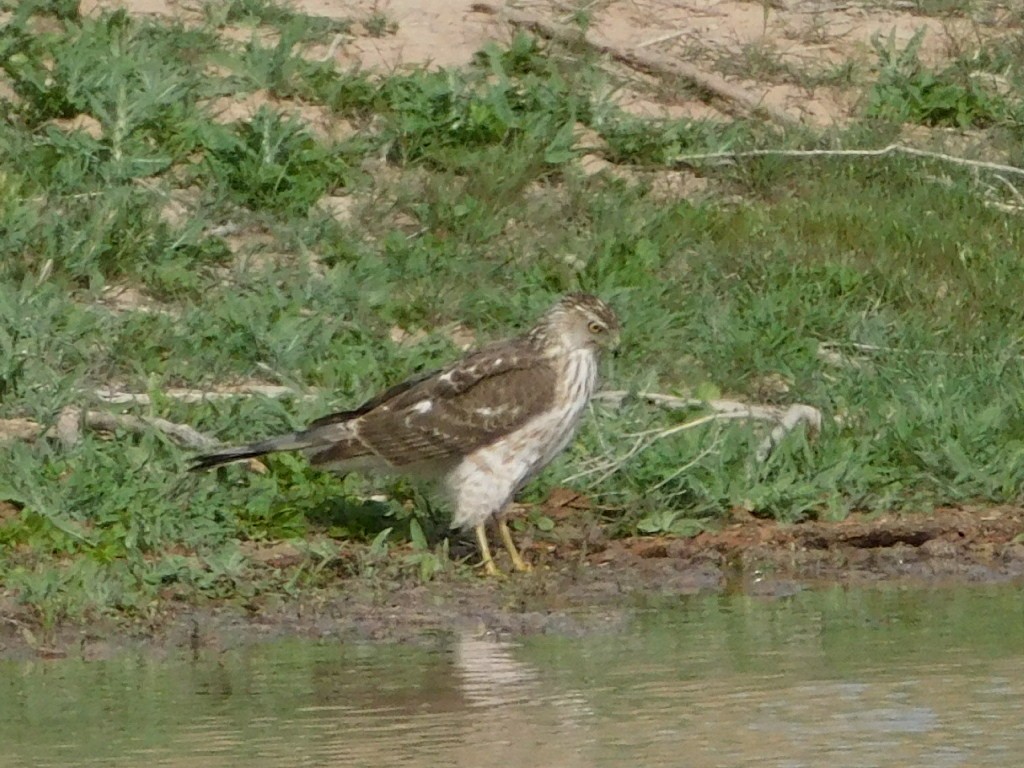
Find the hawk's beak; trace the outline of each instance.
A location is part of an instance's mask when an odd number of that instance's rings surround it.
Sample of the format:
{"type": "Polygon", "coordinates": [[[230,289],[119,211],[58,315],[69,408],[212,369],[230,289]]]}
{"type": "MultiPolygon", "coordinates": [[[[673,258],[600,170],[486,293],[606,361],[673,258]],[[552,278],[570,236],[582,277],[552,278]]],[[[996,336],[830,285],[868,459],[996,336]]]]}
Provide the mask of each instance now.
{"type": "Polygon", "coordinates": [[[617,332],[612,335],[610,342],[609,347],[614,357],[618,357],[620,353],[620,345],[621,341],[620,334],[617,332]]]}

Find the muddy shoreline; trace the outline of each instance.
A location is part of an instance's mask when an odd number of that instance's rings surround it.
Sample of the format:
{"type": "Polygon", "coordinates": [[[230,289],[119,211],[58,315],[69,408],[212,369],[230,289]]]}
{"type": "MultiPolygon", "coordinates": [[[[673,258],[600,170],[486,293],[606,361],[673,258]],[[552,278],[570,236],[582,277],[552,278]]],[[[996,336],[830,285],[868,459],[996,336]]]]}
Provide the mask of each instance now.
{"type": "Polygon", "coordinates": [[[653,602],[689,595],[738,593],[776,600],[803,590],[834,586],[943,588],[1024,580],[1024,509],[1004,507],[980,509],[941,509],[929,514],[912,514],[785,525],[745,517],[692,538],[646,537],[607,540],[599,527],[578,518],[560,520],[558,541],[527,541],[526,550],[537,566],[534,572],[497,580],[456,574],[441,576],[427,583],[395,578],[340,578],[325,587],[289,596],[272,592],[246,601],[165,602],[144,620],[121,618],[44,628],[34,621],[30,612],[9,596],[0,603],[0,659],[64,658],[101,659],[132,651],[160,655],[226,650],[289,637],[356,642],[429,642],[440,633],[471,630],[507,637],[546,633],[573,635],[622,631],[634,613],[653,602]]]}

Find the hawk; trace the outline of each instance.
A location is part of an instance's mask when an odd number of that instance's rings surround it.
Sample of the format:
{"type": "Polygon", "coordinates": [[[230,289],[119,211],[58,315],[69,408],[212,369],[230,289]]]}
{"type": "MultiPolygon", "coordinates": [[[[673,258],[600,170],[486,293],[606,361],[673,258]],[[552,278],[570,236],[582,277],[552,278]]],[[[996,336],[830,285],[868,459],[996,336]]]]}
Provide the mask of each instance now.
{"type": "Polygon", "coordinates": [[[614,311],[603,301],[589,294],[576,293],[564,296],[526,333],[485,347],[440,370],[416,376],[394,386],[354,409],[321,417],[301,431],[196,457],[191,468],[197,470],[281,451],[302,451],[314,466],[343,474],[352,471],[397,474],[439,480],[454,510],[452,527],[474,528],[486,573],[498,574],[488,543],[484,524],[493,517],[516,571],[529,569],[514,544],[503,512],[516,493],[569,444],[596,386],[600,351],[619,346],[620,326],[614,311]]]}

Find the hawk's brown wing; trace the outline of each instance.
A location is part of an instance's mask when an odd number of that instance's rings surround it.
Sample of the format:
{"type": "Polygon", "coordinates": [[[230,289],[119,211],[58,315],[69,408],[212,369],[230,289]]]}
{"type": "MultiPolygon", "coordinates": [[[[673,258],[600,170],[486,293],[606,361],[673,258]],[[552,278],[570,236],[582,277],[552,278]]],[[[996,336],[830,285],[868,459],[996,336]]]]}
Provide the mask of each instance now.
{"type": "Polygon", "coordinates": [[[555,395],[556,373],[551,361],[539,355],[526,340],[514,340],[486,348],[449,367],[399,384],[354,410],[321,418],[311,424],[309,433],[344,422],[351,430],[354,440],[326,448],[311,457],[314,463],[330,464],[354,457],[355,443],[362,447],[362,455],[378,456],[396,468],[424,462],[443,462],[455,460],[497,440],[552,406],[555,395]]]}

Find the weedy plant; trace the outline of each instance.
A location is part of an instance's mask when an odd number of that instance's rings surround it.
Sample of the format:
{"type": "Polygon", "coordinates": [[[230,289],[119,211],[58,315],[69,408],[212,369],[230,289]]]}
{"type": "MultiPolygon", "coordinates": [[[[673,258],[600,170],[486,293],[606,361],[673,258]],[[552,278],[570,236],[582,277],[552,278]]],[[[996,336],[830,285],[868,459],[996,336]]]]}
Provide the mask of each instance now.
{"type": "MultiPolygon", "coordinates": [[[[246,2],[208,7],[206,24],[191,28],[112,12],[78,19],[74,4],[19,3],[0,35],[0,66],[13,94],[0,104],[0,418],[38,424],[36,439],[0,441],[0,587],[34,608],[45,623],[105,610],[146,617],[161,597],[240,597],[319,584],[335,574],[429,578],[454,569],[445,541],[447,514],[405,486],[314,473],[298,457],[274,457],[266,474],[229,469],[199,476],[185,473],[187,454],[162,433],[85,434],[73,445],[40,436],[68,405],[96,407],[95,389],[110,387],[149,395],[146,404],[119,406],[139,415],[186,423],[229,443],[284,431],[457,355],[456,330],[479,342],[529,322],[559,292],[582,289],[607,297],[624,320],[624,351],[605,373],[615,389],[730,396],[755,402],[809,403],[827,415],[816,442],[795,433],[763,463],[752,458],[764,432],[748,423],[709,423],[652,444],[608,472],[574,481],[600,506],[610,531],[691,534],[738,507],[776,519],[841,518],[852,511],[1018,501],[1024,477],[1022,319],[1024,224],[1005,185],[961,168],[903,157],[812,161],[767,157],[720,165],[678,167],[678,156],[763,147],[877,146],[894,135],[888,120],[992,128],[990,147],[1019,160],[1020,96],[976,90],[962,69],[929,74],[910,49],[880,44],[881,75],[868,94],[870,120],[841,131],[779,130],[756,121],[649,121],[625,114],[614,103],[616,79],[582,52],[551,52],[528,35],[484,49],[465,69],[373,75],[303,58],[303,47],[327,29],[277,5],[246,2]],[[183,400],[167,394],[177,386],[211,390],[254,379],[285,383],[296,397],[183,400]],[[315,542],[291,572],[262,566],[250,556],[254,545],[281,540],[315,542]],[[232,43],[220,30],[233,22],[273,26],[276,40],[232,43]],[[659,191],[656,180],[670,174],[700,178],[704,191],[688,198],[659,191]],[[577,161],[586,152],[616,163],[613,173],[585,174],[577,161]],[[310,109],[352,129],[332,138],[308,116],[310,109]],[[244,113],[223,111],[224,98],[255,105],[244,113]],[[397,501],[367,501],[382,489],[397,501]]],[[[594,460],[618,456],[640,431],[681,423],[693,413],[667,413],[629,398],[620,408],[596,402],[579,441],[526,494],[534,501],[594,460]]],[[[991,48],[975,65],[1019,83],[1019,51],[991,48]]],[[[537,511],[518,524],[551,536],[552,519],[537,511]]]]}
{"type": "Polygon", "coordinates": [[[925,33],[922,28],[904,48],[898,49],[893,33],[886,39],[877,36],[871,41],[879,58],[879,76],[868,97],[867,116],[898,122],[911,122],[929,126],[946,126],[959,128],[978,127],[983,128],[996,124],[1011,123],[1019,130],[1024,118],[1024,106],[1020,98],[1021,73],[1021,53],[1006,46],[995,50],[982,50],[937,72],[926,67],[919,61],[919,52],[925,33]]]}

